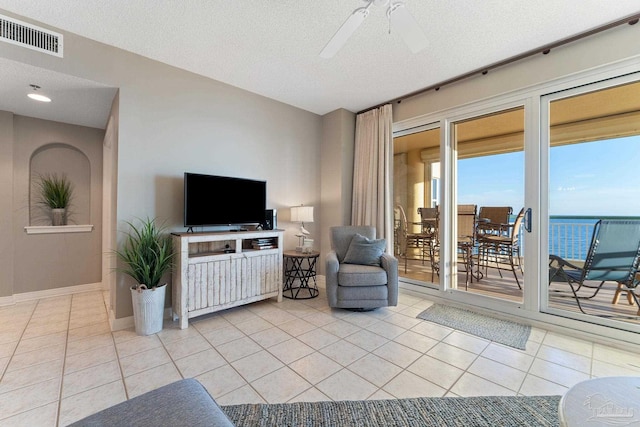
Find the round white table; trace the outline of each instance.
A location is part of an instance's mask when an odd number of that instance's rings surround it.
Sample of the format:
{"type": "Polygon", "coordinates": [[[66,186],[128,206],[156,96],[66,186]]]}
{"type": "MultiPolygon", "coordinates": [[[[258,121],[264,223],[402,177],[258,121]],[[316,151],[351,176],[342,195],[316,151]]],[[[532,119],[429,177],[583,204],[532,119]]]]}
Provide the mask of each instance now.
{"type": "Polygon", "coordinates": [[[604,377],[587,380],[573,386],[562,398],[559,404],[559,416],[560,426],[572,427],[577,426],[601,427],[622,426],[640,426],[640,377],[630,377],[604,377]]]}

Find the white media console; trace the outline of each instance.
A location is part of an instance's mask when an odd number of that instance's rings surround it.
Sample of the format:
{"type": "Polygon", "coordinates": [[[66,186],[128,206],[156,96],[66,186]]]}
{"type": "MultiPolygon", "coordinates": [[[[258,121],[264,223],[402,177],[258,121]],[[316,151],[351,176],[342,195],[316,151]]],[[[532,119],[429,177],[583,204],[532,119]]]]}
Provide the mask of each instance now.
{"type": "Polygon", "coordinates": [[[283,246],[283,230],[278,230],[264,231],[213,232],[197,233],[172,233],[175,261],[173,272],[173,290],[172,307],[174,320],[180,319],[180,329],[188,328],[188,319],[205,314],[269,298],[276,297],[278,302],[282,302],[283,246]]]}

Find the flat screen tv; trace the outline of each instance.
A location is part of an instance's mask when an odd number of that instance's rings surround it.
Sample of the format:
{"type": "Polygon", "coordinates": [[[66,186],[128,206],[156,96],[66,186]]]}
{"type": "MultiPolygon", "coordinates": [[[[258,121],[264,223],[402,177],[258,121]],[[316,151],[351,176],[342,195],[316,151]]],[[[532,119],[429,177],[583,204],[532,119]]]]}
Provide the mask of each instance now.
{"type": "Polygon", "coordinates": [[[259,224],[264,222],[266,205],[266,181],[220,176],[191,173],[184,173],[184,227],[217,226],[259,224]]]}

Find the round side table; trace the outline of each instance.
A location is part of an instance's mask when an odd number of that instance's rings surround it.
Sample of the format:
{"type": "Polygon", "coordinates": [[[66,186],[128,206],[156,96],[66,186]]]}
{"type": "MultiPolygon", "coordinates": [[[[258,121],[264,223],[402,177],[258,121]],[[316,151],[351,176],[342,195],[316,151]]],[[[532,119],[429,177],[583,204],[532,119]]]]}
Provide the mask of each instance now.
{"type": "Polygon", "coordinates": [[[633,377],[604,377],[587,380],[579,383],[568,390],[562,398],[559,405],[559,421],[561,427],[580,427],[584,426],[595,427],[600,426],[604,427],[638,425],[640,421],[640,377],[633,377]]]}
{"type": "Polygon", "coordinates": [[[317,297],[319,293],[316,281],[316,263],[320,253],[315,251],[308,253],[293,251],[284,251],[283,255],[284,261],[284,275],[285,281],[283,289],[283,296],[290,299],[309,299],[317,297]]]}

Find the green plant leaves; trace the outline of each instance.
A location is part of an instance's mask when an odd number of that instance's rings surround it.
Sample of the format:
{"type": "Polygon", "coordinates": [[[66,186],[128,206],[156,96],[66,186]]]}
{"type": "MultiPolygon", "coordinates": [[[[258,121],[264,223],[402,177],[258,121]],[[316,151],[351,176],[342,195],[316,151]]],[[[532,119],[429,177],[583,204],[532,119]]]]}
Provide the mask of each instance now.
{"type": "Polygon", "coordinates": [[[143,284],[150,288],[157,287],[164,274],[171,269],[173,256],[172,244],[170,236],[164,232],[164,228],[157,226],[155,220],[151,219],[141,220],[139,227],[127,221],[130,229],[122,249],[115,251],[118,257],[128,266],[120,270],[134,279],[139,284],[143,284]]]}
{"type": "Polygon", "coordinates": [[[38,180],[36,183],[40,192],[41,203],[52,209],[60,209],[67,208],[70,204],[73,193],[73,187],[70,181],[65,174],[59,175],[55,173],[39,175],[38,180]]]}

